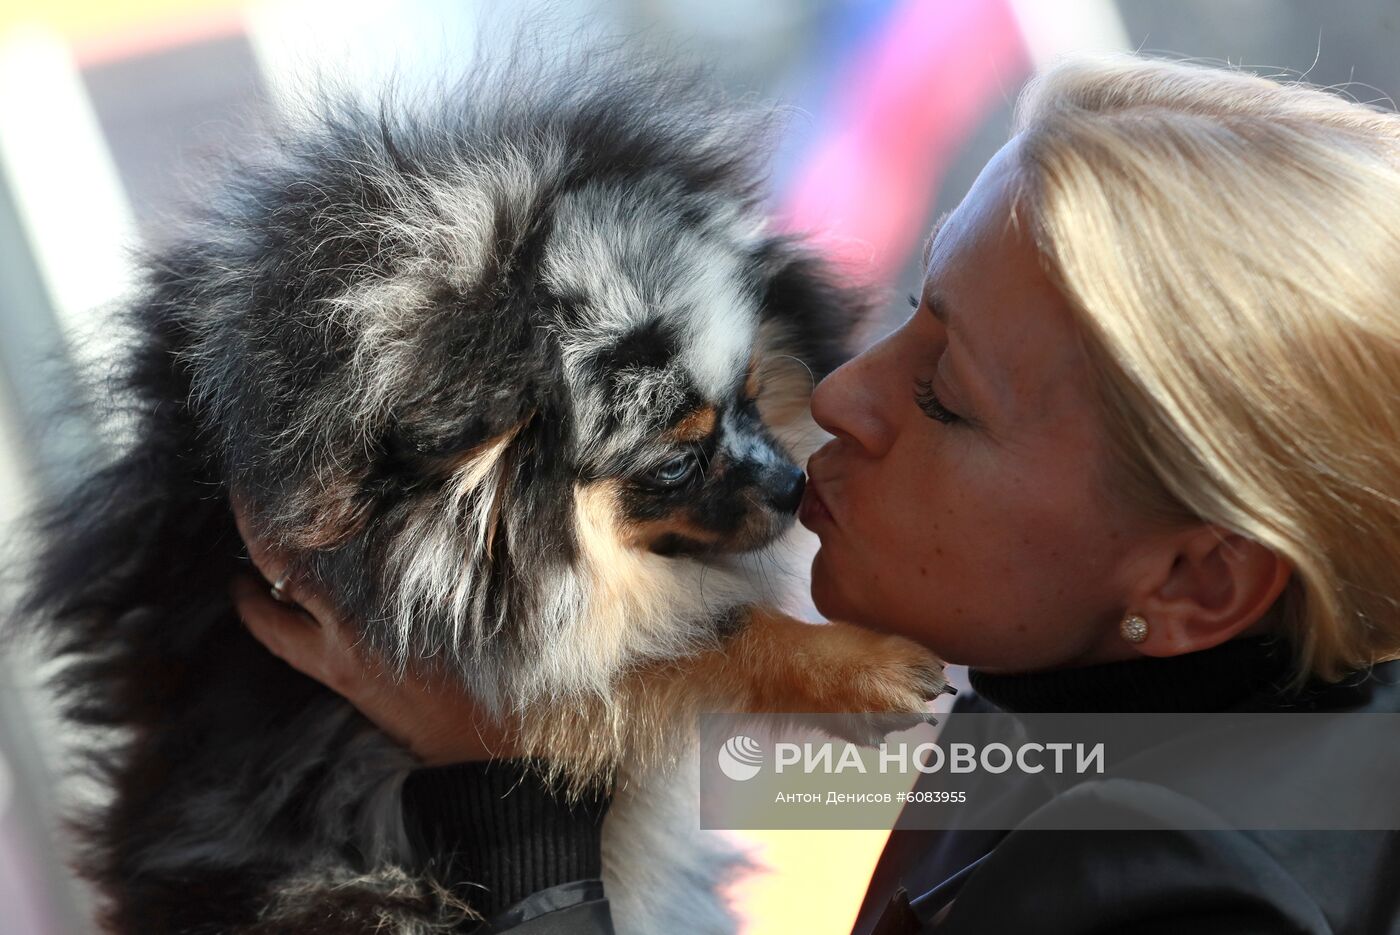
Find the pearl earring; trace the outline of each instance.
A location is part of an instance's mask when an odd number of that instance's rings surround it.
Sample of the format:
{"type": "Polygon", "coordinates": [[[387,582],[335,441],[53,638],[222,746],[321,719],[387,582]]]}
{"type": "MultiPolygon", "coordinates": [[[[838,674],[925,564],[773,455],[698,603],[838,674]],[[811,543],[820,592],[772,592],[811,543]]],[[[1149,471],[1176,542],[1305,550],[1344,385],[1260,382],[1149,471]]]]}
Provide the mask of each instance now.
{"type": "Polygon", "coordinates": [[[1144,617],[1136,614],[1130,614],[1123,619],[1120,625],[1120,631],[1122,636],[1126,641],[1136,644],[1143,642],[1148,636],[1148,623],[1144,617]]]}

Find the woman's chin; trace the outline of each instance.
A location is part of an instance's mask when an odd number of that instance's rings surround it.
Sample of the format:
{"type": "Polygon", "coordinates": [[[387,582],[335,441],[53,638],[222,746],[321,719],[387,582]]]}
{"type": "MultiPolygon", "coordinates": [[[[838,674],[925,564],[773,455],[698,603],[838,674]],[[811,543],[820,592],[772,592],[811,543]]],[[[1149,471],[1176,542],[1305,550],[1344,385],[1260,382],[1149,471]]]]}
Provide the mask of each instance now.
{"type": "Polygon", "coordinates": [[[818,612],[825,618],[845,621],[849,619],[850,608],[844,596],[836,585],[837,572],[831,568],[825,553],[825,548],[821,548],[815,554],[812,561],[810,587],[812,603],[818,612]]]}
{"type": "Polygon", "coordinates": [[[862,595],[867,600],[854,600],[840,585],[846,578],[828,561],[824,560],[823,552],[819,551],[813,560],[811,579],[811,595],[813,606],[825,619],[839,621],[874,630],[885,630],[873,616],[868,594],[862,595]]]}

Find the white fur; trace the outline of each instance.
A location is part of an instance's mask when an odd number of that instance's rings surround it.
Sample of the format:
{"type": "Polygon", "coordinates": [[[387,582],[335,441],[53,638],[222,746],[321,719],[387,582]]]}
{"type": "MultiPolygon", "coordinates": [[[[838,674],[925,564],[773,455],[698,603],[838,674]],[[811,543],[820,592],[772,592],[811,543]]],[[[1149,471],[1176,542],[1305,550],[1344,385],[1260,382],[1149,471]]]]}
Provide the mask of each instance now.
{"type": "Polygon", "coordinates": [[[618,935],[657,935],[661,933],[685,933],[689,935],[729,935],[738,931],[738,920],[724,896],[726,885],[751,865],[743,851],[720,834],[700,829],[697,750],[692,745],[691,752],[676,769],[623,784],[614,799],[603,829],[603,879],[618,935]]]}

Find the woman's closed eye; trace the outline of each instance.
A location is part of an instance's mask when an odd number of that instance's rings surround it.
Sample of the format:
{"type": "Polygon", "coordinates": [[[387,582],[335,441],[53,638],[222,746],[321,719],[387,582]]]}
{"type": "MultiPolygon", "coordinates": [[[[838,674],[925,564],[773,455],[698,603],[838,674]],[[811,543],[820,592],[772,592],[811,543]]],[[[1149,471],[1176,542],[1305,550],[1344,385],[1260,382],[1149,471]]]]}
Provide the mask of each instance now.
{"type": "Polygon", "coordinates": [[[962,421],[962,417],[946,408],[939,399],[933,389],[931,380],[915,380],[915,400],[920,409],[929,417],[944,424],[953,424],[962,421]]]}
{"type": "MultiPolygon", "coordinates": [[[[932,388],[932,381],[928,379],[916,379],[915,384],[915,392],[914,397],[917,405],[927,416],[944,424],[953,424],[967,421],[965,418],[947,408],[932,388]]],[[[920,298],[910,293],[908,300],[912,308],[918,310],[922,304],[920,298]]]]}

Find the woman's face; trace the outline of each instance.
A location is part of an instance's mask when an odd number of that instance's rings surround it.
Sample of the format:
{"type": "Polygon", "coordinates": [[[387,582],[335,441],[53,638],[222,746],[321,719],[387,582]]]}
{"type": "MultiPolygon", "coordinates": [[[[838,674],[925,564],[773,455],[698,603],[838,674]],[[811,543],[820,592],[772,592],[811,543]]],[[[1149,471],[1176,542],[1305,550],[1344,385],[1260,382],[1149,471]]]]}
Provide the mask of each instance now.
{"type": "Polygon", "coordinates": [[[1117,635],[1117,622],[1125,611],[1124,555],[1141,532],[1105,486],[1107,446],[1067,304],[1040,268],[1028,233],[1011,223],[1010,184],[1016,171],[1014,139],[987,165],[964,200],[942,225],[930,252],[918,307],[902,326],[824,380],[813,397],[814,418],[835,437],[810,459],[808,493],[799,516],[822,541],[812,569],[815,606],[828,617],[907,635],[954,663],[1004,670],[1033,669],[1122,658],[1133,653],[1117,635]]]}

